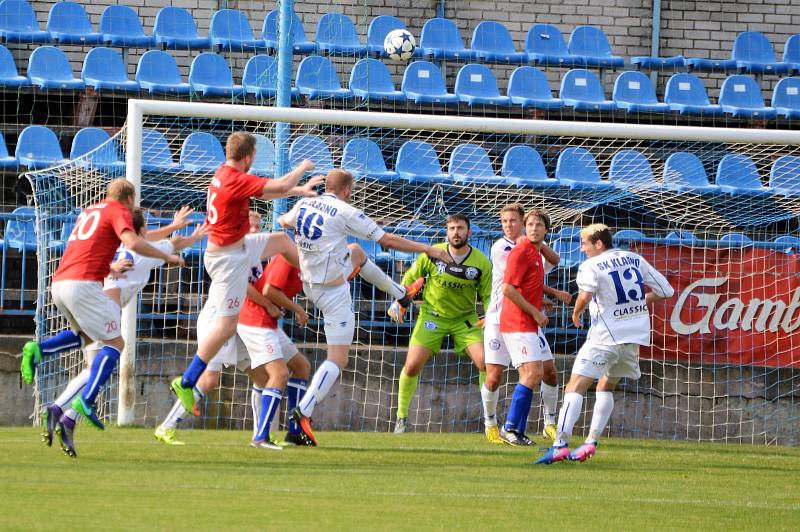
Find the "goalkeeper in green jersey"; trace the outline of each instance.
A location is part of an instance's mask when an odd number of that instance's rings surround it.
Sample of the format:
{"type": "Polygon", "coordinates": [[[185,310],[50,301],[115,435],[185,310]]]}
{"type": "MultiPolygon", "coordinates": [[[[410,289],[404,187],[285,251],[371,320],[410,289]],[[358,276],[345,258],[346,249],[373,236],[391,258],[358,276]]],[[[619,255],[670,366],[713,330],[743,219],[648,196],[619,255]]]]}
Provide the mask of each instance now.
{"type": "MultiPolygon", "coordinates": [[[[472,359],[479,371],[481,385],[485,377],[483,330],[476,309],[476,296],[482,301],[484,309],[488,308],[491,290],[492,266],[490,260],[480,251],[469,245],[470,223],[466,216],[458,214],[447,217],[447,242],[434,245],[433,247],[447,250],[452,260],[449,264],[432,259],[426,255],[420,255],[404,276],[401,284],[406,286],[425,281],[422,305],[411,337],[406,361],[399,380],[399,396],[395,433],[402,433],[406,430],[409,405],[418,384],[419,374],[431,355],[438,352],[445,337],[451,335],[457,353],[465,352],[472,359]]],[[[389,315],[394,321],[402,323],[405,310],[396,300],[390,308],[389,315]]]]}

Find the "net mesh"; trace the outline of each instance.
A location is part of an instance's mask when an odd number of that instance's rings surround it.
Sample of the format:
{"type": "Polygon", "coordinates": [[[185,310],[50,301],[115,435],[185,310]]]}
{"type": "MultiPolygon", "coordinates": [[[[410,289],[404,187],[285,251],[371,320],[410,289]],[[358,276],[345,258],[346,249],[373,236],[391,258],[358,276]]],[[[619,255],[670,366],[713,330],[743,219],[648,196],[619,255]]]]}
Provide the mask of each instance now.
{"type": "MultiPolygon", "coordinates": [[[[654,311],[652,348],[642,348],[642,379],[621,382],[609,431],[621,436],[796,444],[798,440],[796,322],[797,220],[800,209],[800,169],[800,147],[787,145],[505,134],[344,126],[316,123],[291,125],[288,143],[291,165],[308,157],[321,172],[340,166],[353,170],[357,178],[352,203],[391,231],[426,242],[443,241],[446,214],[467,213],[472,223],[471,245],[485,253],[499,236],[498,211],[509,202],[547,209],[554,224],[548,240],[562,261],[547,279],[548,284],[576,294],[575,275],[580,260],[578,228],[600,220],[617,231],[616,244],[639,252],[668,276],[677,296],[654,311]]],[[[226,135],[243,129],[261,136],[253,172],[273,176],[275,123],[147,116],[143,138],[141,204],[156,225],[184,204],[204,213],[206,189],[212,172],[221,162],[226,135]]],[[[181,373],[195,350],[195,321],[208,287],[200,247],[185,252],[187,268],[156,270],[137,304],[136,422],[153,426],[169,409],[168,379],[181,373]]],[[[352,285],[357,331],[349,365],[331,394],[314,413],[319,428],[386,431],[391,427],[397,402],[397,382],[405,357],[411,327],[391,324],[385,315],[389,297],[357,279],[352,285]]],[[[37,207],[40,270],[37,333],[42,338],[66,326],[52,303],[47,288],[78,210],[102,199],[107,181],[124,175],[125,128],[112,141],[66,165],[29,174],[37,207]]],[[[412,431],[480,431],[481,404],[477,371],[467,357],[455,355],[450,344],[426,365],[408,417],[412,431]]],[[[220,390],[208,396],[194,427],[240,428],[251,426],[247,376],[226,370],[220,390]]],[[[555,354],[562,390],[585,334],[570,323],[571,310],[559,305],[545,331],[555,354]]],[[[37,382],[39,403],[50,401],[80,368],[79,353],[44,363],[37,382]]],[[[288,318],[283,326],[315,368],[325,358],[321,318],[314,309],[309,326],[300,329],[288,318]]],[[[398,281],[414,257],[360,242],[375,261],[398,281]]],[[[507,371],[497,412],[506,413],[517,374],[507,371]]],[[[117,409],[114,383],[105,394],[104,413],[113,419],[117,409]]],[[[269,202],[253,201],[270,228],[273,214],[269,202]]],[[[528,431],[541,431],[541,416],[533,412],[528,431]]],[[[575,431],[588,430],[588,417],[580,421],[575,431]]]]}

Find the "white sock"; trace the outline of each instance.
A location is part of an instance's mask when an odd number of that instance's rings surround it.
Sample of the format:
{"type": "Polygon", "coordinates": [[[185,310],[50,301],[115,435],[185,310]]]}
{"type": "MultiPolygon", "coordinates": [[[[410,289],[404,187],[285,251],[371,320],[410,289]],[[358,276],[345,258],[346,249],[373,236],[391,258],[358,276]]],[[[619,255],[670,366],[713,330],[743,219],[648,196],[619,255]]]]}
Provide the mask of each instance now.
{"type": "Polygon", "coordinates": [[[79,415],[75,409],[69,408],[69,409],[65,411],[63,415],[69,418],[74,421],[77,421],[80,415],[79,415]]]}
{"type": "Polygon", "coordinates": [[[604,431],[609,420],[614,407],[614,399],[613,392],[609,391],[597,391],[590,428],[589,436],[586,441],[588,443],[596,443],[604,431]]]}
{"type": "Polygon", "coordinates": [[[542,382],[541,385],[541,396],[544,407],[544,419],[545,425],[555,424],[555,417],[557,413],[558,387],[542,382]]]}
{"type": "Polygon", "coordinates": [[[90,373],[90,369],[83,369],[77,376],[70,380],[65,389],[53,403],[56,404],[63,409],[69,405],[70,405],[75,396],[79,394],[88,381],[90,373]]]}
{"type": "Polygon", "coordinates": [[[340,374],[340,370],[336,364],[326,359],[320,366],[314,375],[305,395],[298,406],[301,413],[305,416],[310,417],[313,413],[314,408],[325,398],[340,374]]]}
{"type": "Polygon", "coordinates": [[[263,394],[263,388],[253,385],[251,389],[251,406],[253,417],[253,438],[255,438],[257,434],[258,428],[258,422],[260,418],[261,404],[262,392],[263,394]]]}
{"type": "Polygon", "coordinates": [[[172,408],[163,422],[162,421],[161,427],[165,429],[175,429],[180,421],[186,417],[188,413],[180,400],[176,400],[172,408]]]}
{"type": "Polygon", "coordinates": [[[494,391],[489,390],[485,384],[481,387],[481,396],[483,407],[484,419],[484,423],[486,427],[497,426],[497,419],[496,417],[497,405],[499,398],[499,389],[494,391]]]}
{"type": "Polygon", "coordinates": [[[564,395],[563,403],[559,414],[557,427],[558,431],[558,435],[554,445],[559,446],[567,445],[572,434],[573,429],[576,422],[581,413],[582,409],[583,396],[580,393],[570,392],[564,395]]]}
{"type": "Polygon", "coordinates": [[[400,284],[396,283],[373,262],[368,259],[360,268],[359,276],[382,291],[390,295],[394,299],[400,299],[405,296],[405,289],[400,284]]]}

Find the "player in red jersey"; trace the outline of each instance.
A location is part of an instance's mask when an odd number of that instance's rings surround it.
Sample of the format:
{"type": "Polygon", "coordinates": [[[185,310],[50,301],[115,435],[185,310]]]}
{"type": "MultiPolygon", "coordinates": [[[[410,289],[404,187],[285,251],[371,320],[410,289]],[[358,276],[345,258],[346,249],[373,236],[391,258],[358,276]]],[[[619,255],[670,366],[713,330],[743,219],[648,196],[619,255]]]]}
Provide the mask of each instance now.
{"type": "MultiPolygon", "coordinates": [[[[208,363],[235,333],[241,304],[246,294],[249,268],[247,244],[244,237],[249,231],[248,215],[250,198],[258,198],[266,200],[292,196],[317,196],[313,188],[324,180],[323,176],[312,177],[304,186],[297,186],[300,179],[314,167],[308,159],[280,179],[264,179],[247,173],[255,157],[255,137],[249,133],[238,132],[230,135],[226,145],[226,161],[216,172],[210,183],[207,200],[207,215],[209,242],[204,258],[205,267],[211,279],[206,306],[213,307],[217,319],[213,329],[199,341],[196,355],[182,376],[173,380],[171,386],[187,411],[193,411],[195,399],[193,389],[208,363]]],[[[295,243],[284,233],[272,233],[267,240],[262,256],[282,254],[291,262],[297,263],[295,243]]]]}
{"type": "Polygon", "coordinates": [[[36,364],[40,362],[42,355],[52,354],[94,342],[103,344],[91,364],[89,379],[82,392],[72,403],[73,408],[97,428],[103,429],[104,425],[97,416],[94,403],[97,395],[114,370],[124,345],[120,330],[121,311],[119,306],[103,293],[103,281],[110,271],[110,264],[121,242],[128,249],[143,256],[161,259],[168,264],[182,266],[183,262],[180,256],[166,253],[150,244],[135,232],[132,216],[135,199],[135,186],[124,179],[115,179],[108,184],[106,200],[84,209],[78,217],[67,241],[66,250],[53,277],[50,289],[54,304],[70,324],[70,329],[40,343],[29,342],[24,349],[21,373],[26,383],[32,382],[36,364]]]}
{"type": "Polygon", "coordinates": [[[524,432],[533,397],[533,392],[542,382],[545,362],[553,363],[552,353],[542,351],[538,328],[547,325],[548,318],[542,311],[544,299],[544,268],[540,248],[550,224],[549,218],[544,211],[536,209],[527,213],[525,217],[526,237],[510,251],[504,276],[503,293],[504,297],[500,317],[500,331],[509,352],[512,363],[519,373],[519,381],[514,391],[506,422],[500,435],[503,440],[512,445],[526,444],[524,432]]]}

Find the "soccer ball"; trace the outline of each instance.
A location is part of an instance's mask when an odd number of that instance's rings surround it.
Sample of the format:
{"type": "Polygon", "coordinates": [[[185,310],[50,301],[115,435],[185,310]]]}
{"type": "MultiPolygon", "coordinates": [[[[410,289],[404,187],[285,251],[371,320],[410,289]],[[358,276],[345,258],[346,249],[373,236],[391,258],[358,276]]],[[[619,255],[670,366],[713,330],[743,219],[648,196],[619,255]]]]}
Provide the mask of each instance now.
{"type": "Polygon", "coordinates": [[[384,41],[384,49],[390,59],[397,60],[409,60],[412,56],[416,47],[416,43],[414,37],[406,29],[397,29],[388,33],[384,41]]]}

